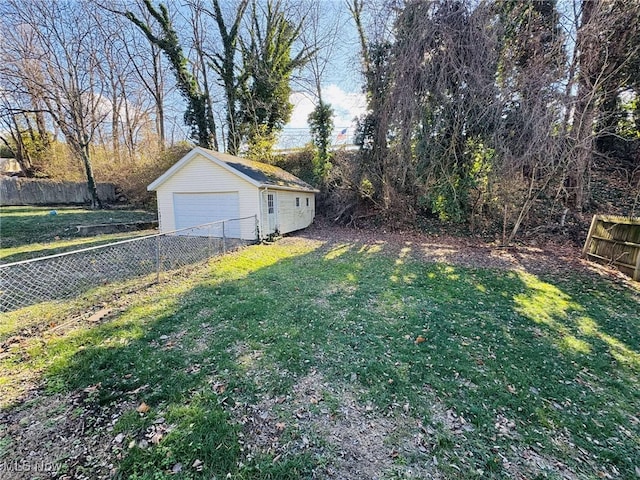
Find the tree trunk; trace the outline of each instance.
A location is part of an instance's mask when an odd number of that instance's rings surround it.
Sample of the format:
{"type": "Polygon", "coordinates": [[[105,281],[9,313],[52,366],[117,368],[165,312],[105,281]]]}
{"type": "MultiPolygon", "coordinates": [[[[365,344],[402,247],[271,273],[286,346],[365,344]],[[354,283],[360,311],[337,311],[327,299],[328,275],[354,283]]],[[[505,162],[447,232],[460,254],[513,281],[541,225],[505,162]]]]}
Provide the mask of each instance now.
{"type": "Polygon", "coordinates": [[[569,185],[570,191],[569,204],[581,211],[588,200],[590,195],[590,174],[592,163],[594,143],[593,132],[593,125],[595,117],[595,107],[592,102],[585,102],[588,104],[578,106],[575,113],[580,115],[577,126],[574,122],[575,133],[573,151],[573,159],[569,176],[569,185]]]}
{"type": "Polygon", "coordinates": [[[577,38],[578,72],[578,82],[577,101],[573,116],[573,126],[570,134],[572,145],[570,168],[568,176],[568,204],[581,211],[589,197],[590,174],[594,144],[594,123],[596,116],[598,85],[597,77],[599,61],[597,43],[597,30],[592,21],[595,17],[600,4],[589,0],[582,0],[582,16],[577,38]]]}
{"type": "Polygon", "coordinates": [[[36,112],[35,116],[36,120],[36,124],[40,139],[41,144],[44,150],[50,148],[50,141],[48,133],[46,129],[46,125],[44,117],[44,113],[40,109],[39,105],[36,105],[36,112]]]}
{"type": "Polygon", "coordinates": [[[164,107],[161,99],[158,101],[156,101],[156,124],[159,137],[159,142],[158,140],[160,150],[162,151],[165,149],[166,141],[165,135],[164,112],[164,107]]]}
{"type": "Polygon", "coordinates": [[[153,74],[154,90],[153,95],[155,103],[156,113],[156,127],[159,140],[159,147],[162,152],[165,147],[165,126],[163,98],[164,98],[161,64],[161,55],[159,50],[155,45],[151,43],[151,47],[153,54],[153,74]]]}
{"type": "Polygon", "coordinates": [[[134,161],[135,157],[135,128],[134,121],[131,114],[131,109],[128,102],[124,102],[123,106],[124,108],[125,126],[123,134],[124,138],[125,145],[127,149],[128,153],[129,161],[134,161]]]}
{"type": "Polygon", "coordinates": [[[111,135],[111,141],[114,158],[118,163],[121,160],[120,153],[119,136],[120,138],[119,127],[119,122],[120,120],[118,96],[115,82],[111,78],[112,96],[112,116],[111,120],[112,124],[111,135]]]}
{"type": "Polygon", "coordinates": [[[90,199],[91,204],[90,205],[92,209],[102,209],[103,207],[102,203],[98,195],[97,187],[92,168],[90,154],[90,148],[89,144],[84,144],[78,149],[84,166],[87,179],[87,184],[88,190],[91,200],[90,199]]]}
{"type": "MultiPolygon", "coordinates": [[[[227,112],[228,140],[227,148],[228,152],[232,155],[237,155],[240,145],[241,141],[240,134],[236,125],[236,118],[235,105],[228,101],[227,112]]],[[[227,93],[228,98],[230,94],[233,97],[231,101],[235,103],[235,93],[231,94],[227,93]]]]}
{"type": "Polygon", "coordinates": [[[24,143],[20,129],[15,116],[11,116],[15,132],[11,129],[10,133],[16,145],[16,148],[14,152],[16,161],[20,166],[23,173],[26,177],[33,177],[35,173],[30,155],[24,143]]]}
{"type": "Polygon", "coordinates": [[[215,151],[219,151],[219,147],[216,128],[215,120],[213,110],[213,104],[211,96],[209,90],[209,86],[206,71],[205,69],[206,67],[203,56],[201,51],[199,49],[199,54],[201,61],[203,80],[203,85],[204,93],[206,97],[206,114],[208,127],[211,137],[213,143],[213,147],[215,151]]]}

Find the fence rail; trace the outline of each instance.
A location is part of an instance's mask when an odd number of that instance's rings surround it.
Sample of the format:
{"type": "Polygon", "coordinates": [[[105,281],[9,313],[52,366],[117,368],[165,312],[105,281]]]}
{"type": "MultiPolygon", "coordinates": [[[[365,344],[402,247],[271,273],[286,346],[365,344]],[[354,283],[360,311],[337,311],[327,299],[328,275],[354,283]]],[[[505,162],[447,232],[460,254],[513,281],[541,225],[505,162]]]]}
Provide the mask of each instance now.
{"type": "Polygon", "coordinates": [[[231,250],[255,242],[257,238],[257,217],[251,216],[210,223],[166,233],[161,233],[29,260],[0,265],[0,312],[6,312],[41,302],[71,298],[89,289],[110,283],[153,274],[159,279],[161,273],[203,261],[231,250]],[[255,238],[240,238],[239,232],[251,231],[252,227],[256,233],[255,238]]]}
{"type": "Polygon", "coordinates": [[[633,278],[633,280],[640,281],[640,218],[594,215],[583,250],[583,256],[591,260],[616,266],[619,270],[633,278]]]}

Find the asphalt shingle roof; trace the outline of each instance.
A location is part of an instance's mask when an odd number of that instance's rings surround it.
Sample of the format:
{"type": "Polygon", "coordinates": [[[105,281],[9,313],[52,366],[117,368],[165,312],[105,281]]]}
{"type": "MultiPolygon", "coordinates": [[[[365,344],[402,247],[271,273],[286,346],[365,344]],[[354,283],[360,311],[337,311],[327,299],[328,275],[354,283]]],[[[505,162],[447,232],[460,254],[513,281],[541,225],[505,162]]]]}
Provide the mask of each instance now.
{"type": "Polygon", "coordinates": [[[271,185],[276,186],[315,191],[315,188],[288,172],[276,166],[246,159],[219,152],[209,151],[210,154],[230,167],[245,175],[255,181],[267,186],[271,185]]]}

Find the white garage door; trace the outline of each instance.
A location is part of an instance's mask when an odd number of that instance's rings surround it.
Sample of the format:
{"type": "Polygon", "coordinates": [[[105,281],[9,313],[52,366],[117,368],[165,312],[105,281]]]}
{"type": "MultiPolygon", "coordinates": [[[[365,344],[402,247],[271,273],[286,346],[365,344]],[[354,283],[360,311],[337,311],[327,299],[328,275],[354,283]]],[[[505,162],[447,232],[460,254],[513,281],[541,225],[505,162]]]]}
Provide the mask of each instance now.
{"type": "MultiPolygon", "coordinates": [[[[175,223],[176,229],[182,229],[219,221],[239,218],[239,192],[227,192],[223,193],[173,193],[175,223]]],[[[225,223],[225,235],[229,237],[240,238],[240,221],[234,221],[225,223]]],[[[222,225],[220,224],[212,228],[199,230],[196,234],[222,236],[222,225]]]]}

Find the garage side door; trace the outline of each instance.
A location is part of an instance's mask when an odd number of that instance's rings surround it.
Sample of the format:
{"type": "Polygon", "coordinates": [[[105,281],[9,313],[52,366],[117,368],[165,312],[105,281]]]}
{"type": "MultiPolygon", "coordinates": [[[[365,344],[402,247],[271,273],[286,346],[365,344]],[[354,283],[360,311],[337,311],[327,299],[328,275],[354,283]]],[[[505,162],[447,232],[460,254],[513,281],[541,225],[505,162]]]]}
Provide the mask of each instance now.
{"type": "MultiPolygon", "coordinates": [[[[174,193],[173,198],[176,229],[182,229],[219,221],[239,218],[239,192],[226,192],[224,193],[174,193]]],[[[225,235],[229,237],[240,238],[240,221],[225,223],[225,235]]],[[[222,228],[220,224],[210,233],[216,236],[222,236],[222,228]]],[[[209,235],[209,231],[203,230],[196,234],[209,235]]]]}

